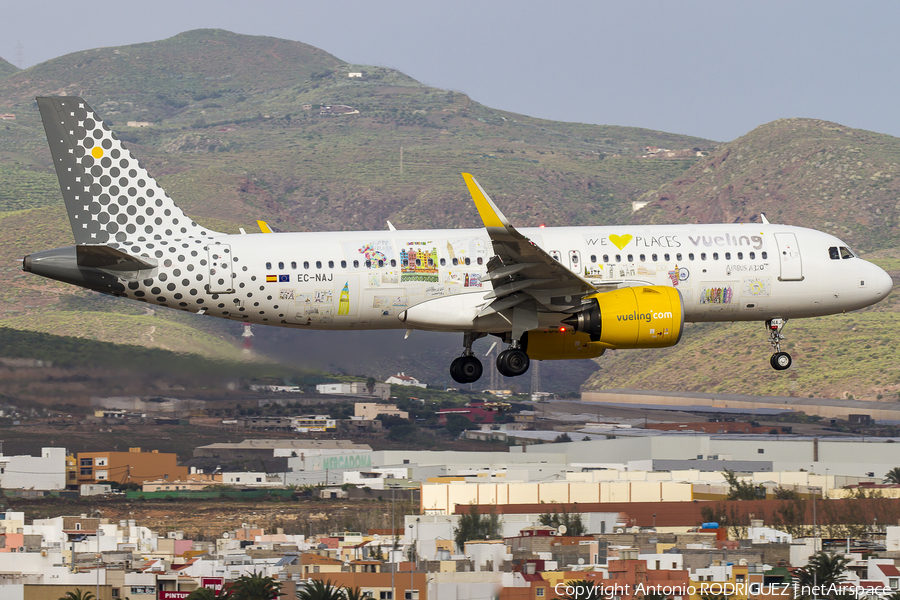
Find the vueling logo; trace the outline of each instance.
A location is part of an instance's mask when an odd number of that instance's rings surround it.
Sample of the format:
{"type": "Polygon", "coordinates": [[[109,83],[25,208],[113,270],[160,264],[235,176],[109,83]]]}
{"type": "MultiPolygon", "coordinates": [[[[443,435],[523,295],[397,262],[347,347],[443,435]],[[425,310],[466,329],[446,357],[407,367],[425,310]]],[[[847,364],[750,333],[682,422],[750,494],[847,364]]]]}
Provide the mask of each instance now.
{"type": "Polygon", "coordinates": [[[673,314],[670,312],[659,312],[637,313],[635,310],[632,314],[617,315],[617,320],[621,322],[626,321],[648,321],[663,319],[669,319],[673,318],[673,314]]]}

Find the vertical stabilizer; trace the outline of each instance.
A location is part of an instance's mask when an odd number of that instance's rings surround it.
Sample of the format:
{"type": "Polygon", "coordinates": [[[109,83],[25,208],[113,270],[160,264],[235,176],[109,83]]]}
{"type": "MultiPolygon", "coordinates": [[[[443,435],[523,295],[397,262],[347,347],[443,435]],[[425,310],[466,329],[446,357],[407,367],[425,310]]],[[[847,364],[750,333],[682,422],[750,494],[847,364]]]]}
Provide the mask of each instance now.
{"type": "Polygon", "coordinates": [[[123,145],[81,97],[38,97],[37,101],[72,228],[76,244],[106,244],[112,246],[169,238],[206,237],[216,234],[191,221],[123,145]]]}

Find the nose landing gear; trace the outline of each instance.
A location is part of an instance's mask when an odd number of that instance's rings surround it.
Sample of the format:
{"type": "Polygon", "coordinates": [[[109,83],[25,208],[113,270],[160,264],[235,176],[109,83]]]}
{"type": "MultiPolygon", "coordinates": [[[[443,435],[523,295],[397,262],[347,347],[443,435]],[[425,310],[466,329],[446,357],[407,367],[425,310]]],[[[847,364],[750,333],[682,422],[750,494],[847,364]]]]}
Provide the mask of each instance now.
{"type": "Polygon", "coordinates": [[[481,362],[474,354],[472,350],[472,345],[475,340],[486,335],[482,333],[472,332],[466,332],[464,335],[464,350],[463,355],[453,360],[450,366],[450,374],[454,381],[461,384],[473,383],[479,379],[483,373],[483,366],[481,362]]]}
{"type": "Polygon", "coordinates": [[[780,351],[780,343],[786,337],[781,333],[786,324],[787,319],[777,318],[766,321],[766,327],[769,332],[768,342],[772,345],[774,352],[770,359],[770,364],[774,370],[784,370],[789,368],[792,363],[792,358],[789,353],[780,351]]]}

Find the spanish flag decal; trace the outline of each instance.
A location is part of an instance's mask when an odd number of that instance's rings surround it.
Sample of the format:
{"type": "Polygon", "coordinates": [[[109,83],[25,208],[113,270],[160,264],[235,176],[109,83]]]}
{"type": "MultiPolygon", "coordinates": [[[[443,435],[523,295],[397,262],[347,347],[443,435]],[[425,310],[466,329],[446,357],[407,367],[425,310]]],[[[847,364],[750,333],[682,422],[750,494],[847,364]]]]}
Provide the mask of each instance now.
{"type": "Polygon", "coordinates": [[[275,275],[266,275],[266,282],[277,282],[277,276],[275,275]]]}

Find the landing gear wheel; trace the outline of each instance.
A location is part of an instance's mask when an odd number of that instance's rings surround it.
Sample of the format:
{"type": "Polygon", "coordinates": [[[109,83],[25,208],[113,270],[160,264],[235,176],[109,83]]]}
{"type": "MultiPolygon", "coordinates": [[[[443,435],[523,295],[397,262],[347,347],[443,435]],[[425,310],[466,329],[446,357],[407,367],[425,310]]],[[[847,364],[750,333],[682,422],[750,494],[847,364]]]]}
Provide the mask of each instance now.
{"type": "Polygon", "coordinates": [[[472,383],[480,379],[483,373],[483,366],[480,360],[474,356],[465,356],[460,359],[458,370],[464,380],[462,383],[472,383]]]}
{"type": "Polygon", "coordinates": [[[785,370],[789,368],[792,363],[792,359],[789,353],[783,352],[775,352],[770,359],[770,363],[772,367],[776,370],[785,370]]]}
{"type": "Polygon", "coordinates": [[[464,356],[456,358],[451,364],[450,369],[451,376],[457,383],[464,384],[472,383],[480,379],[483,373],[483,367],[481,362],[476,356],[464,356]]]}
{"type": "Polygon", "coordinates": [[[503,376],[510,377],[520,376],[526,372],[531,364],[528,356],[523,350],[519,349],[509,348],[498,355],[496,365],[498,370],[503,376]]]}
{"type": "Polygon", "coordinates": [[[460,372],[459,366],[461,361],[463,357],[458,357],[452,361],[449,369],[452,379],[458,383],[467,383],[463,380],[463,376],[460,372]]]}

